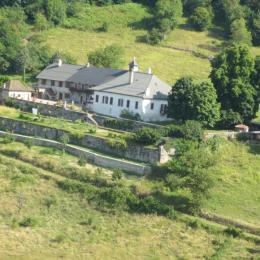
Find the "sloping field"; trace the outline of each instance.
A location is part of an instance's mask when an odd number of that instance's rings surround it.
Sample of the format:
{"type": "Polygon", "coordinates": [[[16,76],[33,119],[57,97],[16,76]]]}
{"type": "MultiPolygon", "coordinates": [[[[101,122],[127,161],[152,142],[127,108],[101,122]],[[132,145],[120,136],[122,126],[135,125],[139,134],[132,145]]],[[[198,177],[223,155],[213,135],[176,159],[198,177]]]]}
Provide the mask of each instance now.
{"type": "Polygon", "coordinates": [[[246,143],[225,141],[221,146],[217,164],[213,169],[213,173],[215,180],[215,187],[212,189],[210,198],[205,205],[206,210],[231,219],[253,224],[260,226],[260,143],[246,143]]]}
{"type": "MultiPolygon", "coordinates": [[[[249,259],[257,256],[255,252],[257,245],[242,238],[232,238],[214,230],[201,228],[191,228],[190,224],[153,215],[133,214],[105,209],[101,210],[95,209],[95,203],[87,200],[78,193],[68,193],[60,188],[57,183],[67,178],[59,174],[36,167],[16,159],[0,154],[0,179],[1,183],[0,192],[0,259],[88,259],[200,259],[214,257],[211,259],[242,259],[249,259]]],[[[58,165],[66,162],[76,166],[76,158],[66,155],[61,155],[53,150],[39,147],[32,147],[34,154],[41,154],[46,161],[50,160],[58,165]]],[[[29,152],[24,144],[15,143],[11,144],[1,144],[2,148],[11,149],[15,147],[20,150],[29,152]]]]}

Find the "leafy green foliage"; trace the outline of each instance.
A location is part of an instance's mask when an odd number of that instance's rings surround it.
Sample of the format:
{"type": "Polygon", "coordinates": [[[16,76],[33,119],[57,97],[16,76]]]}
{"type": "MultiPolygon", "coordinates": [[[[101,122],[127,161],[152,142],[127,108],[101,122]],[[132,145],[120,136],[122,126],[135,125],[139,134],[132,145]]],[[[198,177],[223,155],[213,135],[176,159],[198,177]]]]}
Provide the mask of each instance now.
{"type": "Polygon", "coordinates": [[[144,128],[137,130],[133,137],[133,139],[136,143],[146,145],[151,145],[156,143],[160,139],[160,135],[156,129],[150,128],[144,128]]]}
{"type": "Polygon", "coordinates": [[[253,57],[249,54],[249,49],[245,46],[237,44],[232,44],[219,54],[212,62],[212,71],[210,76],[218,95],[218,100],[221,104],[222,110],[228,110],[234,112],[239,113],[243,121],[248,121],[255,117],[257,111],[259,106],[257,95],[257,87],[252,84],[252,78],[254,71],[254,61],[253,57]]]}
{"type": "Polygon", "coordinates": [[[252,44],[252,36],[250,32],[246,27],[246,23],[244,19],[242,18],[241,18],[233,21],[230,26],[231,36],[232,41],[240,43],[244,43],[250,45],[252,44]]]}
{"type": "Polygon", "coordinates": [[[182,15],[182,5],[181,0],[158,0],[156,3],[154,11],[155,19],[158,26],[163,32],[168,32],[177,27],[180,21],[180,19],[182,15]]]}
{"type": "Polygon", "coordinates": [[[53,22],[56,25],[62,24],[64,21],[66,17],[66,9],[67,7],[64,1],[62,0],[48,0],[47,2],[46,9],[46,13],[49,21],[53,22]]]}
{"type": "Polygon", "coordinates": [[[203,7],[197,7],[194,11],[191,17],[190,18],[190,22],[195,29],[199,31],[203,31],[207,29],[211,24],[211,22],[212,18],[210,13],[207,8],[203,7]]]}
{"type": "Polygon", "coordinates": [[[127,119],[134,120],[140,120],[140,115],[138,113],[130,112],[129,110],[125,109],[121,111],[120,117],[127,119]]]}
{"type": "Polygon", "coordinates": [[[122,179],[123,175],[123,172],[119,169],[115,169],[114,171],[113,169],[112,178],[113,181],[118,181],[122,179]]]}
{"type": "Polygon", "coordinates": [[[191,120],[195,120],[200,122],[204,126],[208,126],[213,127],[218,120],[220,116],[219,111],[219,104],[217,104],[217,97],[216,92],[212,84],[207,82],[203,82],[199,84],[195,84],[192,78],[186,77],[177,81],[175,85],[173,86],[168,98],[169,105],[168,110],[169,117],[179,120],[184,120],[182,121],[191,120]]]}
{"type": "Polygon", "coordinates": [[[234,227],[230,226],[224,230],[225,233],[233,237],[237,237],[241,236],[242,232],[241,229],[234,227]]]}
{"type": "Polygon", "coordinates": [[[122,66],[123,62],[123,50],[120,46],[113,44],[103,49],[99,49],[93,52],[89,53],[88,57],[88,61],[93,65],[98,67],[113,68],[119,68],[122,66]]]}
{"type": "Polygon", "coordinates": [[[164,35],[162,31],[161,33],[161,30],[157,28],[154,28],[148,32],[147,37],[147,42],[152,45],[156,45],[160,43],[164,38],[164,35]]]}
{"type": "Polygon", "coordinates": [[[211,151],[203,146],[198,146],[192,142],[182,141],[176,146],[177,151],[176,155],[169,164],[168,169],[169,173],[167,179],[167,184],[171,190],[175,190],[182,189],[189,191],[191,195],[189,199],[189,206],[188,210],[193,212],[197,212],[200,208],[204,199],[208,196],[209,189],[212,185],[212,177],[209,170],[215,163],[215,158],[212,154],[211,151]]]}

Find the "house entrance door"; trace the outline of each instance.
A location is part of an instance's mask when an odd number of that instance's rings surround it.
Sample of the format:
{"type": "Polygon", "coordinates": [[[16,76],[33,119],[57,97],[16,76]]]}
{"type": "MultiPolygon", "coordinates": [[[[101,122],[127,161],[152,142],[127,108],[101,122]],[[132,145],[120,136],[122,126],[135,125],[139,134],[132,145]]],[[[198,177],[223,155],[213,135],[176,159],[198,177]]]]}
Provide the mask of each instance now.
{"type": "Polygon", "coordinates": [[[61,93],[59,93],[59,100],[62,100],[63,98],[63,94],[61,93]]]}

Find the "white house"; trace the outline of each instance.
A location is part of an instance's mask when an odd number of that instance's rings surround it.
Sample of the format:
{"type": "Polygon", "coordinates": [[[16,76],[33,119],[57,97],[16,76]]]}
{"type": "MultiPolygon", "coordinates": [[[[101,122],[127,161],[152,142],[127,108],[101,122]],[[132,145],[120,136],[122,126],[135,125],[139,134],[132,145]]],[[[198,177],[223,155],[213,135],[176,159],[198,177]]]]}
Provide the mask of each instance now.
{"type": "Polygon", "coordinates": [[[26,100],[31,100],[33,89],[28,86],[27,86],[20,81],[18,80],[10,80],[3,84],[3,85],[1,88],[1,96],[3,97],[7,97],[18,98],[26,100]]]}
{"type": "Polygon", "coordinates": [[[121,113],[126,111],[139,116],[142,121],[161,121],[167,119],[166,112],[168,103],[167,98],[170,91],[170,86],[151,73],[151,68],[147,73],[139,72],[139,67],[135,59],[129,64],[129,70],[118,70],[106,68],[99,68],[88,65],[84,66],[77,65],[63,64],[61,60],[56,64],[50,65],[37,76],[38,80],[38,92],[45,98],[56,100],[61,100],[72,101],[76,103],[87,107],[90,111],[114,117],[120,117],[121,113]]]}

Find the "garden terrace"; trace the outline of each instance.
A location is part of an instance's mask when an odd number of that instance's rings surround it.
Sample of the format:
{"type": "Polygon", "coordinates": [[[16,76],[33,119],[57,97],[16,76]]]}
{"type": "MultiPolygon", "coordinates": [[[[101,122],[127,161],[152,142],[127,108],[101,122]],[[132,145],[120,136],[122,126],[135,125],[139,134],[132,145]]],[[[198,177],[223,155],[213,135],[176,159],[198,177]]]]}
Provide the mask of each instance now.
{"type": "Polygon", "coordinates": [[[0,109],[0,126],[2,131],[12,131],[19,134],[31,136],[37,136],[42,138],[64,142],[69,142],[76,145],[97,150],[117,157],[125,158],[130,160],[144,162],[153,164],[158,162],[163,163],[168,160],[168,153],[161,147],[151,146],[145,146],[135,143],[130,134],[127,134],[123,132],[114,131],[79,122],[73,122],[57,118],[37,116],[29,113],[22,113],[18,110],[1,106],[0,109]]]}

